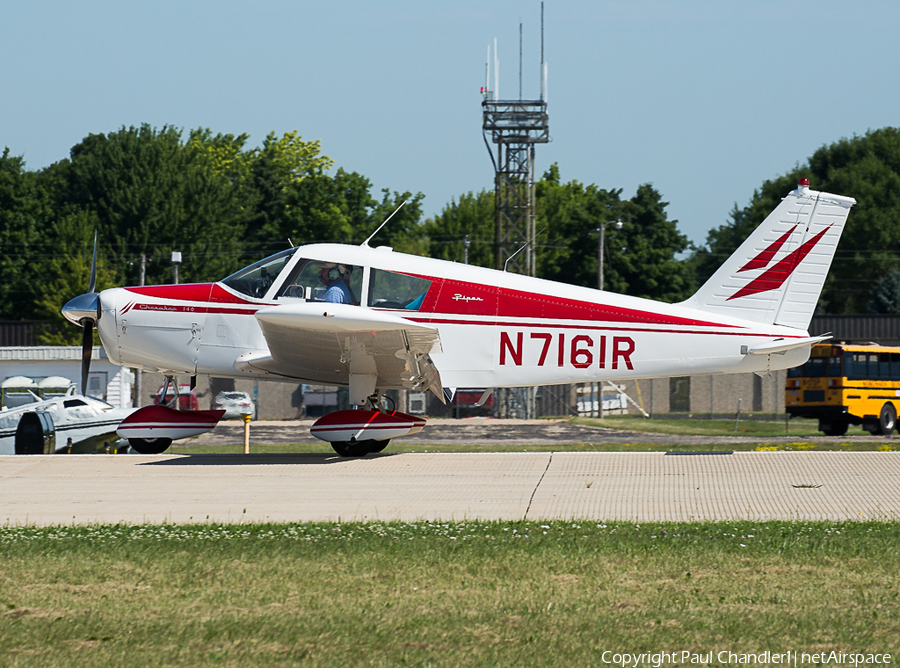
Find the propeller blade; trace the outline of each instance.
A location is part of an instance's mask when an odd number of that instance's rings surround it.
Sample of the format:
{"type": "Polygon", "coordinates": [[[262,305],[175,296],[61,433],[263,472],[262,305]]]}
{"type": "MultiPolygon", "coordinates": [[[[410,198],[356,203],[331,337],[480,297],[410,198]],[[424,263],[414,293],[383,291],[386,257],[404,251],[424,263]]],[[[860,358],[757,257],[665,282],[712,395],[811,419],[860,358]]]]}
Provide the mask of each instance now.
{"type": "Polygon", "coordinates": [[[84,320],[83,325],[82,352],[81,387],[82,394],[87,395],[87,386],[93,347],[93,322],[89,320],[84,320]]]}
{"type": "Polygon", "coordinates": [[[93,254],[91,272],[89,282],[88,293],[92,293],[95,291],[97,270],[97,259],[98,239],[96,229],[95,232],[93,254]]]}

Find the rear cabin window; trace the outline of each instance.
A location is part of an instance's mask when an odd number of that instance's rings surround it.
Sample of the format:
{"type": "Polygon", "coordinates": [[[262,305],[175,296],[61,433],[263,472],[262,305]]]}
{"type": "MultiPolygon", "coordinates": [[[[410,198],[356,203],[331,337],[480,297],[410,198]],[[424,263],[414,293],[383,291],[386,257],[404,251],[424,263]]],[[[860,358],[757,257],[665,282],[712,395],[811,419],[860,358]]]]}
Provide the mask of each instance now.
{"type": "Polygon", "coordinates": [[[414,311],[420,310],[428,290],[431,284],[430,280],[404,274],[373,268],[370,279],[368,301],[369,306],[376,308],[399,309],[414,311]]]}

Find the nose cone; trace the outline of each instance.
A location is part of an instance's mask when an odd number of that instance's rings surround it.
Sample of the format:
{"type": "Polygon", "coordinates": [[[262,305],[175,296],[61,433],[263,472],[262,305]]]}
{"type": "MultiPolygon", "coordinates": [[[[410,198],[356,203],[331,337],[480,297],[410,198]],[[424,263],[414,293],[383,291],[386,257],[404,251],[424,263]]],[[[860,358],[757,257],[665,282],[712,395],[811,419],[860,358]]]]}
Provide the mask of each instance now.
{"type": "Polygon", "coordinates": [[[95,323],[99,320],[100,314],[100,301],[98,293],[84,293],[70,300],[61,310],[64,317],[72,323],[78,326],[82,326],[83,321],[87,320],[95,323]]]}

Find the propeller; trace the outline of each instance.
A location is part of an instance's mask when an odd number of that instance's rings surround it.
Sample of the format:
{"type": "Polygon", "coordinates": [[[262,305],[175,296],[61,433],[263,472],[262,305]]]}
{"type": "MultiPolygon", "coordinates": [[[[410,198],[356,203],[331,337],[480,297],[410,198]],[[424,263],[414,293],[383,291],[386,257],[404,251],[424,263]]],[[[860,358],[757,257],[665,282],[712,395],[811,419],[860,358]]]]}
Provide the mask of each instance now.
{"type": "Polygon", "coordinates": [[[95,233],[91,272],[89,281],[88,292],[71,299],[62,309],[62,315],[69,321],[83,329],[82,344],[81,388],[82,394],[86,393],[91,360],[93,349],[93,330],[101,315],[101,307],[99,294],[95,292],[97,269],[97,233],[95,233]]]}

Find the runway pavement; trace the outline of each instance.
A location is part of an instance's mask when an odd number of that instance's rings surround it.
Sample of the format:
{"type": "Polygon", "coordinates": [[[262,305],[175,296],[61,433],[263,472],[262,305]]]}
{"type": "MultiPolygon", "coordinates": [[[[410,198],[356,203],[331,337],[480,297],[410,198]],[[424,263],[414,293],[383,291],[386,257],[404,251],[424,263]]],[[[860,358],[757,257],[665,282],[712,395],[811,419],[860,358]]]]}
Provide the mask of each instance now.
{"type": "Polygon", "coordinates": [[[900,519],[900,452],[738,452],[731,454],[691,454],[592,452],[538,452],[530,453],[411,453],[370,455],[362,459],[346,459],[333,455],[138,455],[0,456],[0,520],[8,525],[88,524],[92,523],[237,522],[340,520],[567,519],[661,521],[801,519],[811,520],[900,519]]]}

